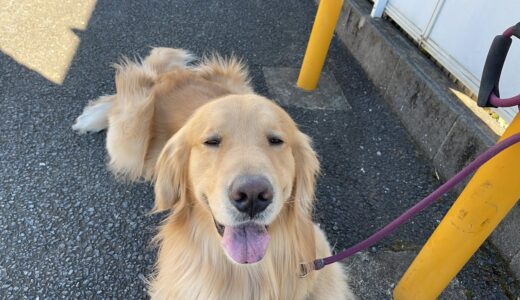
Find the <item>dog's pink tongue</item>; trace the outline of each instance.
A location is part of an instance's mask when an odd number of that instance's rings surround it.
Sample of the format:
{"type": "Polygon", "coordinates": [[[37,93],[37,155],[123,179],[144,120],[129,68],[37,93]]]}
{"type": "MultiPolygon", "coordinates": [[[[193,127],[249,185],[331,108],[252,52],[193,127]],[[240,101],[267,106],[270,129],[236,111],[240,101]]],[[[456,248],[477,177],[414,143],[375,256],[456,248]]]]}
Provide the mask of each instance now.
{"type": "Polygon", "coordinates": [[[224,232],[222,240],[222,244],[228,255],[238,263],[245,264],[258,262],[263,258],[266,252],[270,238],[265,227],[266,226],[250,223],[234,227],[226,226],[224,232]]]}

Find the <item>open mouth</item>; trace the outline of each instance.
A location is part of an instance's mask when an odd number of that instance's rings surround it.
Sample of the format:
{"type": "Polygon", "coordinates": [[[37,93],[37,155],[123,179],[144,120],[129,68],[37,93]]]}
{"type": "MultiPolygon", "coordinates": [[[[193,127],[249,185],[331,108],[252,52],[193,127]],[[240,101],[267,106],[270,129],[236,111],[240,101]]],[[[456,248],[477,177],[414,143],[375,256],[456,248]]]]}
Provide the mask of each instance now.
{"type": "Polygon", "coordinates": [[[219,223],[215,219],[215,225],[218,232],[222,237],[222,245],[227,254],[236,262],[240,264],[249,264],[258,262],[264,257],[269,243],[270,237],[267,230],[268,226],[251,222],[246,223],[235,226],[225,226],[219,223]]]}

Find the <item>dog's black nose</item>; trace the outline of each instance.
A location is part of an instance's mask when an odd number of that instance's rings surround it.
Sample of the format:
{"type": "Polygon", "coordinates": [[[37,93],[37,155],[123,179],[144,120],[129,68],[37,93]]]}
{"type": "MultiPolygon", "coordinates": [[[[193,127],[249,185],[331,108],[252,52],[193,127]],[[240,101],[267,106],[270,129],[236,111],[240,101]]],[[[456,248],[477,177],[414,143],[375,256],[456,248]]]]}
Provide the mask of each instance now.
{"type": "Polygon", "coordinates": [[[254,175],[244,175],[236,178],[232,183],[230,188],[229,197],[233,205],[240,211],[248,214],[252,218],[257,214],[265,210],[272,201],[273,195],[273,188],[268,179],[262,176],[254,175]]]}

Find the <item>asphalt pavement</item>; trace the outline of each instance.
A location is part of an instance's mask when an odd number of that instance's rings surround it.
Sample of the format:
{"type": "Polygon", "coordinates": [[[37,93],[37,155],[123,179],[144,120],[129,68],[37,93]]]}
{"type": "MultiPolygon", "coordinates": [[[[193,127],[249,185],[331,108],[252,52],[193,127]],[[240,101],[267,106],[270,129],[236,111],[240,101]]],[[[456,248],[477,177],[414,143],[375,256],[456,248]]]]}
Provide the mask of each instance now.
{"type": "MultiPolygon", "coordinates": [[[[157,251],[149,243],[164,215],[148,215],[153,205],[153,189],[148,183],[128,183],[116,181],[106,168],[105,133],[78,136],[70,127],[89,99],[114,92],[113,69],[109,66],[123,56],[146,55],[150,46],[181,47],[200,55],[213,51],[243,57],[249,65],[256,91],[263,95],[272,96],[263,72],[264,68],[298,68],[301,63],[316,9],[312,0],[296,1],[111,1],[99,0],[84,31],[74,30],[80,42],[62,84],[54,83],[0,51],[0,299],[114,298],[123,299],[146,299],[145,279],[151,272],[157,251]]],[[[366,237],[437,187],[440,183],[431,164],[415,145],[399,121],[391,112],[357,63],[343,46],[334,39],[326,68],[333,74],[348,104],[348,109],[329,108],[311,109],[289,105],[285,107],[304,132],[312,137],[322,164],[322,175],[318,183],[315,219],[325,229],[332,244],[339,250],[366,237]]],[[[485,244],[458,276],[458,285],[467,299],[517,299],[520,295],[519,283],[514,281],[505,264],[492,248],[485,244]]],[[[455,197],[447,196],[368,252],[372,254],[419,250],[455,197]]],[[[356,286],[355,290],[362,299],[370,299],[362,289],[356,286]]],[[[5,8],[17,14],[15,3],[5,8]]],[[[382,289],[374,280],[371,290],[382,289]]]]}

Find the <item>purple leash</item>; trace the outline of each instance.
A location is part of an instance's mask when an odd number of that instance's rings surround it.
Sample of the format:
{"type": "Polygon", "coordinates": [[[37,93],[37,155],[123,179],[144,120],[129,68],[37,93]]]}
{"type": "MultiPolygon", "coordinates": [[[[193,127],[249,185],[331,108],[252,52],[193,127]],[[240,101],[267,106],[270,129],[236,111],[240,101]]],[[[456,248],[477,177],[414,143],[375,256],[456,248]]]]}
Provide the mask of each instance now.
{"type": "Polygon", "coordinates": [[[320,270],[325,266],[344,259],[371,246],[396,230],[401,225],[437,200],[442,196],[451,190],[459,183],[480,167],[485,163],[504,150],[517,143],[520,142],[520,132],[507,138],[493,146],[483,153],[453,177],[438,188],[432,193],[415,205],[410,208],[397,218],[383,228],[378,231],[368,238],[359,243],[336,254],[325,258],[317,259],[312,262],[300,264],[299,272],[300,277],[304,277],[313,270],[320,270]]]}
{"type": "MultiPolygon", "coordinates": [[[[520,132],[507,138],[490,148],[478,157],[453,177],[438,188],[432,193],[387,225],[368,238],[351,247],[331,256],[300,264],[299,273],[300,277],[304,277],[313,270],[320,270],[325,266],[344,259],[371,246],[396,230],[399,226],[403,224],[451,190],[459,183],[484,164],[504,150],[519,142],[520,142],[520,132]]],[[[520,39],[520,23],[511,27],[495,38],[488,54],[484,68],[479,94],[478,101],[479,106],[484,107],[491,105],[497,107],[520,106],[520,95],[505,99],[500,99],[497,95],[500,75],[511,41],[513,35],[520,39]]]]}
{"type": "Polygon", "coordinates": [[[493,92],[490,96],[489,100],[492,105],[496,107],[504,107],[519,106],[520,108],[520,94],[516,96],[509,98],[498,98],[493,92]]]}

